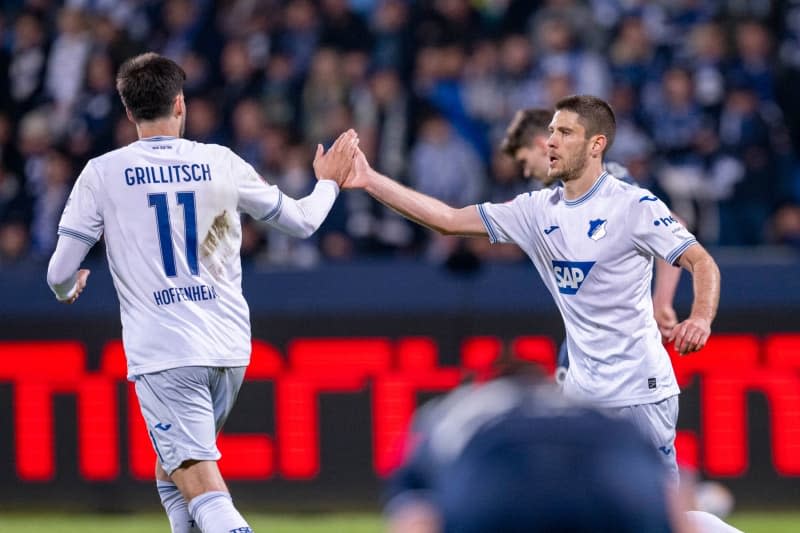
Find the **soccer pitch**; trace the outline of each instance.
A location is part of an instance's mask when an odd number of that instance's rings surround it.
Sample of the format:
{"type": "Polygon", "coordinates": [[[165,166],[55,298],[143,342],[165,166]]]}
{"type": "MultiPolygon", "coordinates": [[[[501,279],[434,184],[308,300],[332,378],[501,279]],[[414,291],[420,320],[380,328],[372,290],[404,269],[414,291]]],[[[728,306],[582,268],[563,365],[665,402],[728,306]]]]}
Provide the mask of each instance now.
{"type": "MultiPolygon", "coordinates": [[[[17,533],[42,533],[56,531],[63,533],[98,533],[112,531],[116,533],[162,533],[169,530],[166,517],[160,513],[108,514],[82,514],[18,512],[2,512],[0,516],[0,531],[13,531],[17,533]]],[[[305,514],[301,515],[279,514],[245,513],[255,531],[275,533],[376,533],[382,530],[381,516],[374,513],[326,514],[305,514]]],[[[800,511],[754,512],[743,512],[734,513],[727,521],[746,533],[795,533],[800,530],[800,511]]]]}

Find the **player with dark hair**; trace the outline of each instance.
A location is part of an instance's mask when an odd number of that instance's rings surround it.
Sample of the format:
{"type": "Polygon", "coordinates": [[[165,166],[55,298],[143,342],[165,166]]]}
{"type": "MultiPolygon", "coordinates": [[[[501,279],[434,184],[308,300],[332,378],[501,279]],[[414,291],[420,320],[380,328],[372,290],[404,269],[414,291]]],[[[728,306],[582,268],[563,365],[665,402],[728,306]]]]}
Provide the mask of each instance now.
{"type": "Polygon", "coordinates": [[[242,533],[252,530],[234,506],[218,467],[216,437],[233,406],[250,360],[251,344],[249,310],[241,290],[241,211],[294,236],[306,237],[316,231],[326,217],[353,162],[358,140],[352,130],[341,135],[327,153],[318,145],[313,167],[319,180],[311,194],[297,201],[287,197],[275,186],[267,185],[252,167],[226,147],[182,140],[187,112],[182,87],[186,75],[178,64],[152,52],[129,59],[118,71],[117,88],[130,120],[136,124],[139,141],[90,160],[76,181],[60,221],[58,243],[48,268],[47,280],[59,301],[73,304],[85,288],[89,272],[78,268],[89,250],[104,234],[110,268],[119,299],[129,380],[134,381],[140,406],[156,455],[156,483],[173,532],[242,533]]]}
{"type": "MultiPolygon", "coordinates": [[[[532,108],[518,111],[509,125],[500,147],[501,151],[518,162],[525,176],[538,182],[547,187],[559,185],[560,181],[555,177],[548,174],[549,163],[547,141],[550,134],[548,128],[553,115],[552,109],[532,108]]],[[[681,274],[681,269],[668,264],[660,258],[655,259],[655,275],[653,295],[653,313],[663,338],[670,338],[673,329],[677,323],[677,315],[672,304],[681,274]]],[[[603,168],[616,178],[632,185],[637,185],[625,167],[617,163],[605,161],[603,168]]],[[[560,383],[564,381],[569,364],[566,343],[562,343],[559,351],[556,378],[560,383]]]]}
{"type": "Polygon", "coordinates": [[[694,300],[689,318],[674,326],[671,339],[680,355],[700,350],[707,342],[719,299],[720,275],[715,261],[688,231],[671,216],[666,205],[648,191],[619,181],[603,169],[603,157],[616,132],[613,112],[606,102],[592,96],[571,96],[559,101],[548,128],[548,175],[563,181],[563,187],[523,193],[509,202],[455,208],[406,187],[371,169],[360,151],[344,188],[361,188],[402,215],[443,234],[488,237],[491,242],[514,242],[529,256],[559,308],[565,323],[570,367],[563,385],[564,394],[634,421],[661,456],[676,484],[677,478],[674,443],[678,413],[678,385],[652,311],[651,285],[653,257],[660,257],[668,263],[682,266],[693,274],[694,300]]]}

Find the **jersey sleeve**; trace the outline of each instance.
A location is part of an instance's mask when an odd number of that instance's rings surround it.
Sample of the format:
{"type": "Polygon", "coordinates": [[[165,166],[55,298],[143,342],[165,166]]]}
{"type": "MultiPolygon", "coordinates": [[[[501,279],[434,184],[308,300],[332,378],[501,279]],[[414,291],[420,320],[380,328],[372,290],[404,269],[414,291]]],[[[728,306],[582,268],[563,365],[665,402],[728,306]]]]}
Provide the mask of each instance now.
{"type": "Polygon", "coordinates": [[[647,190],[642,190],[629,212],[628,222],[632,230],[632,235],[635,246],[640,250],[650,255],[662,258],[669,264],[674,265],[686,249],[697,242],[695,236],[684,227],[672,214],[667,206],[659,199],[647,190]]]}
{"type": "Polygon", "coordinates": [[[233,152],[229,151],[229,155],[231,162],[231,171],[238,193],[238,209],[259,220],[270,221],[276,218],[280,214],[284,198],[282,193],[277,186],[266,184],[253,167],[233,152]]]}
{"type": "Polygon", "coordinates": [[[531,220],[535,210],[531,193],[522,193],[512,200],[503,204],[489,203],[477,204],[477,209],[485,227],[491,243],[519,243],[528,241],[530,236],[531,220]]]}
{"type": "Polygon", "coordinates": [[[74,185],[66,204],[59,223],[58,230],[58,235],[80,240],[91,247],[97,242],[102,234],[104,225],[101,206],[99,200],[99,185],[98,180],[99,176],[91,160],[81,173],[74,185]]]}

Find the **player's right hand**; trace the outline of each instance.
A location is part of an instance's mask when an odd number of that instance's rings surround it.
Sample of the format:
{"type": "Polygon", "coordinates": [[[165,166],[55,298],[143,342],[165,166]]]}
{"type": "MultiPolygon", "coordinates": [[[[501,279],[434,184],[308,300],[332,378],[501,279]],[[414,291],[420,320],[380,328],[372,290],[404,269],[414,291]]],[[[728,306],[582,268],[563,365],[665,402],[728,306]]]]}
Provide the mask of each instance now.
{"type": "Polygon", "coordinates": [[[88,277],[91,271],[87,269],[81,269],[77,272],[77,276],[74,294],[69,298],[60,302],[67,304],[71,304],[75,302],[78,298],[86,286],[88,277]]]}
{"type": "Polygon", "coordinates": [[[356,189],[365,188],[367,185],[371,168],[364,154],[359,147],[356,151],[352,168],[343,185],[343,189],[356,189]]]}
{"type": "Polygon", "coordinates": [[[358,136],[354,130],[350,129],[341,134],[327,152],[326,154],[322,146],[318,144],[313,164],[314,169],[317,179],[330,179],[335,181],[341,188],[352,168],[358,145],[358,136]]]}

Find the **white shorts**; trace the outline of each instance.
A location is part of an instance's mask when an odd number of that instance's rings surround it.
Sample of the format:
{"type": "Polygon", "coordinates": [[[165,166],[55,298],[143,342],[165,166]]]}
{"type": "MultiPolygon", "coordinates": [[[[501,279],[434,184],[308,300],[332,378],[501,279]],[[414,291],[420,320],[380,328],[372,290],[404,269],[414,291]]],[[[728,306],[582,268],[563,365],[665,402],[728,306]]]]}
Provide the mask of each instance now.
{"type": "Polygon", "coordinates": [[[151,440],[159,461],[165,471],[170,475],[184,462],[190,460],[218,460],[221,456],[216,444],[216,436],[226,420],[234,404],[244,378],[246,367],[236,367],[228,368],[194,366],[177,368],[136,376],[135,387],[143,417],[146,423],[151,440]]]}
{"type": "Polygon", "coordinates": [[[668,479],[676,488],[678,484],[678,469],[675,446],[676,428],[679,409],[678,395],[674,395],[659,402],[614,408],[605,408],[601,410],[611,416],[623,417],[633,422],[645,438],[653,444],[667,470],[668,479]]]}

